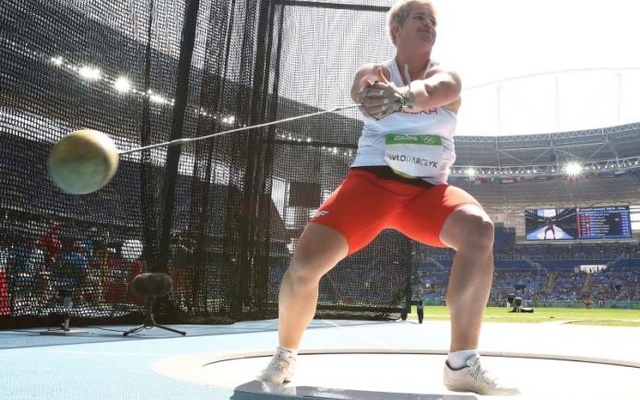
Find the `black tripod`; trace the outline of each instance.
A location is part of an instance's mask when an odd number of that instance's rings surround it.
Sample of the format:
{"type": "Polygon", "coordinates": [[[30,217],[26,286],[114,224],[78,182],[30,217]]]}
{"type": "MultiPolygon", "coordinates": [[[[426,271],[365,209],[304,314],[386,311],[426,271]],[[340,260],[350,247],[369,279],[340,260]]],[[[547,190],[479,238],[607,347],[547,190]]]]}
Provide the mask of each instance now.
{"type": "Polygon", "coordinates": [[[149,329],[155,327],[163,329],[180,334],[186,337],[186,332],[182,331],[162,325],[156,323],[153,312],[153,306],[156,298],[153,296],[148,297],[147,305],[144,323],[123,333],[125,337],[129,335],[140,331],[144,329],[149,329]]]}
{"type": "Polygon", "coordinates": [[[171,278],[168,274],[160,273],[143,273],[134,278],[131,285],[134,292],[139,295],[147,297],[147,304],[144,323],[123,333],[123,336],[127,336],[145,329],[156,327],[180,334],[185,336],[186,332],[177,330],[169,327],[157,324],[154,318],[153,307],[157,297],[161,297],[166,295],[171,291],[173,282],[171,278]]]}

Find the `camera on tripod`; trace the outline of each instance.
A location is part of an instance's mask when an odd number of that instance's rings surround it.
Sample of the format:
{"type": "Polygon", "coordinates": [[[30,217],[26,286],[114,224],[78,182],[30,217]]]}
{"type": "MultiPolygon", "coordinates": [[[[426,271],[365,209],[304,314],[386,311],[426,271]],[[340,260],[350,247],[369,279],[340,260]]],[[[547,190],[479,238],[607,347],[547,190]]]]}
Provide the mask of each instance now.
{"type": "Polygon", "coordinates": [[[509,294],[507,298],[507,307],[509,310],[509,312],[524,313],[532,313],[534,312],[533,308],[524,307],[524,301],[522,297],[515,294],[509,294]]]}

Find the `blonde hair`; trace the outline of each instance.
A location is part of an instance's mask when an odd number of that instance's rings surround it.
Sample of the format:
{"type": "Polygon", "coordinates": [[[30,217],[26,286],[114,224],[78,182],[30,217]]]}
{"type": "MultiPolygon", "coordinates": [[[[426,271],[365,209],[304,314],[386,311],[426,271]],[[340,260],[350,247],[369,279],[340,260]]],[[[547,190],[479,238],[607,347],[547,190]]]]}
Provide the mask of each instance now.
{"type": "Polygon", "coordinates": [[[396,42],[392,29],[395,25],[402,25],[416,6],[426,6],[436,19],[436,11],[432,1],[430,0],[399,0],[389,9],[387,16],[387,33],[389,38],[395,46],[396,42]]]}

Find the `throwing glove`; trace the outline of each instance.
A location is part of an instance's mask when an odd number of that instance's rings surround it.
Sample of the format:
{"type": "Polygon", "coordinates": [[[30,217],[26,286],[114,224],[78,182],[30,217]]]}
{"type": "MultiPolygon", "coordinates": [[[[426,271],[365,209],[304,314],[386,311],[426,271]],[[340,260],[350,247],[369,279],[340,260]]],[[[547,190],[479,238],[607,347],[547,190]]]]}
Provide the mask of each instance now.
{"type": "MultiPolygon", "coordinates": [[[[362,103],[362,110],[369,116],[378,120],[404,109],[413,110],[417,109],[417,103],[424,104],[428,96],[423,82],[420,80],[412,82],[408,86],[396,87],[385,78],[383,74],[379,73],[378,76],[379,80],[375,81],[365,88],[363,88],[364,95],[364,99],[362,103]]],[[[407,81],[410,82],[409,76],[405,65],[405,73],[407,76],[407,81]]]]}

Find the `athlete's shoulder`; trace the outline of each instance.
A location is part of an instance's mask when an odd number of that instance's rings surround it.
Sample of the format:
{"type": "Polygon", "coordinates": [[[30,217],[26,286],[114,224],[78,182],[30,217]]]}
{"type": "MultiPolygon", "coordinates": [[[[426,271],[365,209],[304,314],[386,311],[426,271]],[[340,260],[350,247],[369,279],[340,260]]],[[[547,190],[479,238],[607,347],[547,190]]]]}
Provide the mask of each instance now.
{"type": "Polygon", "coordinates": [[[455,78],[456,80],[460,80],[460,77],[458,73],[455,68],[450,65],[442,64],[437,61],[431,61],[425,71],[425,79],[436,74],[441,73],[449,74],[455,78]]]}

